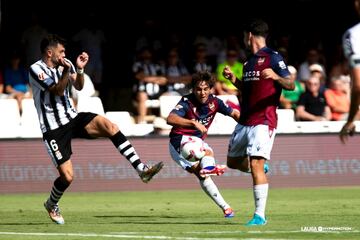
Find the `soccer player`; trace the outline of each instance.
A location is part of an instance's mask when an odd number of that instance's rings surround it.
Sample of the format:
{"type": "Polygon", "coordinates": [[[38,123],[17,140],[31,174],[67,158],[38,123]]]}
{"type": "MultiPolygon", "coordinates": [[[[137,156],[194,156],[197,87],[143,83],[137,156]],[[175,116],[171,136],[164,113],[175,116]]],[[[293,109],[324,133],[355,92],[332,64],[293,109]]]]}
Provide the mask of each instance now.
{"type": "Polygon", "coordinates": [[[85,138],[108,137],[119,151],[132,165],[137,171],[142,181],[146,183],[157,173],[161,170],[164,163],[160,162],[152,167],[150,167],[141,162],[134,148],[124,135],[120,132],[118,127],[107,119],[96,114],[90,113],[77,113],[69,98],[69,84],[71,84],[78,90],[82,89],[84,82],[84,68],[89,59],[88,54],[84,52],[79,55],[76,60],[76,70],[72,63],[65,56],[65,40],[56,35],[49,35],[41,41],[41,48],[42,58],[30,66],[30,83],[32,87],[34,102],[37,110],[43,137],[44,143],[53,162],[59,173],[59,177],[55,180],[49,197],[44,205],[52,221],[58,224],[64,224],[64,220],[59,209],[58,203],[64,192],[69,186],[73,180],[73,171],[72,162],[70,158],[72,153],[71,144],[71,139],[76,137],[85,138]]]}
{"type": "Polygon", "coordinates": [[[253,188],[255,204],[255,212],[253,217],[246,225],[262,225],[266,224],[265,209],[268,192],[268,181],[264,169],[265,161],[270,159],[270,155],[276,131],[277,123],[276,109],[278,105],[282,89],[290,90],[294,90],[294,83],[290,76],[288,69],[281,56],[276,52],[266,46],[266,37],[268,33],[268,24],[259,19],[255,19],[246,25],[244,33],[244,44],[251,50],[252,54],[244,64],[243,76],[241,80],[237,79],[229,67],[225,67],[223,73],[226,78],[232,81],[235,86],[241,91],[242,95],[241,116],[239,122],[234,131],[230,140],[227,161],[228,167],[246,172],[251,171],[253,182],[253,188]]]}
{"type": "MultiPolygon", "coordinates": [[[[350,74],[352,81],[351,100],[350,109],[347,121],[340,132],[340,139],[344,144],[347,140],[348,135],[352,136],[354,134],[355,130],[354,120],[359,110],[360,100],[360,22],[346,31],[343,36],[343,48],[345,55],[349,62],[350,66],[350,74]]],[[[354,0],[355,9],[360,17],[360,0],[354,0]]]]}
{"type": "Polygon", "coordinates": [[[189,140],[193,136],[203,139],[207,137],[207,131],[211,124],[217,112],[230,116],[237,121],[240,115],[238,111],[224,104],[222,100],[211,94],[211,91],[215,83],[211,73],[205,71],[201,71],[193,75],[191,85],[192,93],[185,95],[171,112],[167,119],[167,123],[173,126],[170,136],[169,150],[172,158],[176,162],[185,170],[193,174],[199,179],[200,185],[205,192],[223,211],[226,218],[233,217],[234,213],[228,203],[224,200],[217,187],[209,175],[221,175],[224,171],[226,166],[219,165],[215,165],[215,162],[213,150],[204,141],[203,145],[206,151],[205,155],[198,161],[192,162],[187,160],[181,155],[180,145],[189,140]]]}

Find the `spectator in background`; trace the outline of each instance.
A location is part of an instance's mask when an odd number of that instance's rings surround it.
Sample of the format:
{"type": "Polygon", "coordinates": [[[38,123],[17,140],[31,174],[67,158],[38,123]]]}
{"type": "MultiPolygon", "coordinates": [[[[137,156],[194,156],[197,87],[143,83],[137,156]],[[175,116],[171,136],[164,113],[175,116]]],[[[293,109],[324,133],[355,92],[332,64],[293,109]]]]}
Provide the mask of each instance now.
{"type": "Polygon", "coordinates": [[[103,62],[102,58],[103,52],[103,47],[106,41],[104,33],[99,27],[99,23],[98,19],[96,19],[94,15],[90,13],[88,20],[85,27],[78,32],[78,33],[74,35],[72,40],[76,43],[79,44],[80,52],[84,51],[88,53],[91,57],[86,67],[85,71],[89,76],[93,82],[96,89],[100,91],[102,81],[103,71],[103,62]]]}
{"type": "Polygon", "coordinates": [[[138,53],[139,52],[146,48],[152,50],[153,56],[153,60],[158,60],[157,57],[162,56],[164,47],[163,41],[162,34],[159,21],[152,19],[146,19],[143,23],[143,27],[144,28],[139,31],[143,34],[142,35],[138,37],[135,43],[135,49],[138,53]]]}
{"type": "MultiPolygon", "coordinates": [[[[312,48],[308,50],[307,54],[306,59],[300,66],[298,70],[298,80],[301,81],[307,81],[311,76],[310,66],[313,64],[320,64],[320,60],[321,58],[319,53],[317,49],[313,48],[312,48]]],[[[320,65],[322,69],[322,73],[323,71],[325,74],[325,69],[323,65],[320,65]]]]}
{"type": "Polygon", "coordinates": [[[217,61],[217,58],[220,52],[223,48],[223,44],[221,40],[218,37],[208,33],[197,33],[199,34],[195,37],[194,44],[195,46],[199,44],[203,44],[206,46],[208,57],[208,61],[209,61],[211,65],[215,66],[217,61]]]}
{"type": "Polygon", "coordinates": [[[296,118],[301,121],[323,121],[331,119],[331,112],[329,106],[327,106],[325,98],[322,92],[320,92],[320,79],[316,77],[311,77],[306,83],[306,91],[300,97],[296,111],[296,118]]]}
{"type": "Polygon", "coordinates": [[[320,91],[323,92],[325,91],[326,83],[326,75],[324,71],[324,69],[320,64],[316,64],[316,63],[309,66],[310,73],[310,77],[316,77],[320,79],[320,91]]]}
{"type": "Polygon", "coordinates": [[[2,72],[0,70],[0,99],[4,99],[9,98],[9,95],[5,93],[4,79],[3,76],[2,72]]]}
{"type": "Polygon", "coordinates": [[[192,73],[196,73],[202,71],[207,71],[211,73],[214,72],[211,70],[213,70],[212,66],[210,64],[207,59],[207,50],[205,45],[200,43],[201,44],[196,45],[195,48],[195,58],[193,63],[192,72],[192,73]]]}
{"type": "Polygon", "coordinates": [[[43,27],[41,25],[39,20],[39,16],[35,13],[32,13],[31,18],[31,23],[29,27],[23,32],[21,41],[24,49],[25,55],[25,66],[28,67],[34,62],[41,58],[41,52],[39,47],[40,45],[41,40],[47,35],[47,30],[43,27]]]}
{"type": "Polygon", "coordinates": [[[347,91],[347,87],[346,82],[343,81],[340,76],[336,77],[332,77],[330,84],[330,88],[325,90],[324,94],[328,105],[330,108],[332,116],[331,119],[336,121],[341,120],[346,120],[349,111],[350,105],[350,99],[348,98],[347,91]]]}
{"type": "Polygon", "coordinates": [[[160,95],[164,93],[166,89],[167,80],[165,76],[165,69],[154,63],[152,59],[152,52],[147,48],[141,49],[140,56],[139,55],[140,60],[134,63],[133,68],[134,77],[137,82],[135,88],[137,104],[138,116],[137,123],[145,123],[145,117],[147,113],[146,101],[149,99],[158,99],[160,95]]]}
{"type": "Polygon", "coordinates": [[[234,34],[228,34],[225,39],[224,44],[224,48],[219,53],[217,57],[217,64],[219,64],[225,62],[227,58],[227,50],[230,49],[236,49],[236,50],[238,53],[238,60],[241,62],[245,62],[246,58],[246,54],[244,50],[242,49],[240,45],[240,41],[238,36],[234,34]]]}
{"type": "Polygon", "coordinates": [[[227,52],[226,57],[227,55],[226,61],[218,65],[216,71],[217,77],[217,81],[215,85],[215,89],[217,94],[222,95],[238,95],[238,90],[233,84],[230,80],[226,79],[223,75],[223,70],[225,66],[229,66],[231,70],[238,79],[242,78],[243,69],[243,65],[242,63],[238,61],[239,55],[238,51],[236,49],[230,48],[231,49],[227,49],[227,52]]]}
{"type": "Polygon", "coordinates": [[[19,54],[17,53],[13,53],[10,60],[10,65],[4,69],[5,92],[18,101],[20,112],[21,110],[21,103],[22,99],[32,97],[31,91],[29,85],[28,73],[25,69],[25,68],[21,66],[21,59],[19,54]]]}
{"type": "Polygon", "coordinates": [[[166,65],[165,70],[165,74],[168,81],[167,88],[168,94],[178,95],[182,95],[189,94],[190,92],[189,84],[191,81],[191,76],[188,71],[187,69],[180,59],[178,51],[175,49],[171,49],[168,54],[167,64],[166,65]]]}
{"type": "Polygon", "coordinates": [[[290,75],[293,80],[295,85],[295,89],[292,91],[288,91],[290,90],[283,89],[282,92],[280,99],[280,103],[282,108],[287,109],[293,109],[295,110],[297,106],[297,103],[301,95],[301,94],[305,92],[304,85],[298,81],[296,79],[297,72],[296,68],[290,65],[289,64],[288,69],[291,75],[290,75]]]}

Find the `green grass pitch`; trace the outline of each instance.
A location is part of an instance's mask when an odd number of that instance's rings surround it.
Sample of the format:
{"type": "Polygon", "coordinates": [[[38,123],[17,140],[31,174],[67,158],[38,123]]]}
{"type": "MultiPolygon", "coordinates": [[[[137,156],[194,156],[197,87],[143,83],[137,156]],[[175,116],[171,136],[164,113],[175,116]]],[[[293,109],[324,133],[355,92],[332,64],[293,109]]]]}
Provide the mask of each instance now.
{"type": "Polygon", "coordinates": [[[65,220],[65,225],[57,225],[51,222],[42,205],[48,194],[22,194],[0,195],[0,239],[24,239],[28,240],[63,239],[172,239],[182,240],[215,239],[360,239],[360,187],[337,188],[276,189],[270,189],[267,209],[268,225],[260,227],[245,227],[244,225],[251,217],[254,209],[251,189],[239,190],[222,190],[223,195],[237,213],[233,219],[224,219],[222,211],[200,190],[182,191],[82,193],[66,193],[60,203],[61,210],[65,220]]]}

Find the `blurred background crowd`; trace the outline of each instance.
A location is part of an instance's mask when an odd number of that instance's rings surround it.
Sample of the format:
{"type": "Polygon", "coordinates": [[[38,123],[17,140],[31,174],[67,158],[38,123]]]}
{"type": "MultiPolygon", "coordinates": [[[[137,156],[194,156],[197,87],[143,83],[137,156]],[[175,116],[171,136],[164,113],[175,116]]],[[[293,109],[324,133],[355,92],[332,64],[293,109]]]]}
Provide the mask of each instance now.
{"type": "Polygon", "coordinates": [[[156,101],[162,95],[182,95],[189,92],[188,84],[193,73],[200,70],[207,70],[212,72],[217,80],[213,94],[242,96],[240,92],[221,76],[222,68],[228,64],[240,79],[243,65],[249,53],[243,46],[242,23],[252,17],[261,17],[270,24],[268,45],[283,56],[296,82],[296,88],[294,92],[283,91],[280,108],[293,109],[297,120],[302,121],[345,120],[349,106],[350,79],[346,62],[342,52],[341,41],[342,33],[357,21],[351,0],[326,2],[312,0],[237,2],[219,3],[199,2],[195,3],[176,1],[166,3],[149,1],[145,2],[117,3],[98,2],[94,3],[82,1],[73,2],[67,0],[58,2],[38,1],[25,2],[1,0],[0,57],[0,98],[16,98],[20,103],[22,99],[31,97],[31,90],[28,86],[28,67],[40,58],[39,42],[48,33],[55,33],[67,38],[67,57],[72,60],[82,51],[89,52],[90,60],[84,72],[88,75],[84,93],[73,92],[75,102],[79,94],[100,97],[106,111],[128,111],[134,116],[137,123],[153,122],[152,116],[159,116],[156,101]]]}

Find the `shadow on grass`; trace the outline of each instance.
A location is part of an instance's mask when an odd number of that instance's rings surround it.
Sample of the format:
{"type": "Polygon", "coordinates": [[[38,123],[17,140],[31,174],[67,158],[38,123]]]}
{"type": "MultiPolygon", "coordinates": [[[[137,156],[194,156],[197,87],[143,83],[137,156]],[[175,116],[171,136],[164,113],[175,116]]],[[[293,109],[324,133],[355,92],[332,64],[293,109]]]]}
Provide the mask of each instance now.
{"type": "Polygon", "coordinates": [[[0,223],[0,226],[20,226],[24,225],[25,227],[25,225],[29,226],[34,225],[45,225],[50,223],[48,222],[41,222],[37,223],[0,223]]]}
{"type": "Polygon", "coordinates": [[[232,222],[203,222],[205,221],[199,222],[194,221],[190,222],[183,222],[177,221],[173,222],[161,221],[136,221],[132,222],[111,222],[111,224],[122,225],[136,224],[137,225],[165,225],[163,224],[170,225],[210,225],[223,226],[234,225],[238,225],[238,223],[232,222]]]}
{"type": "Polygon", "coordinates": [[[100,215],[96,216],[93,217],[97,218],[175,218],[173,219],[180,218],[187,218],[189,217],[181,216],[174,216],[152,215],[130,215],[132,216],[126,215],[100,215]]]}

